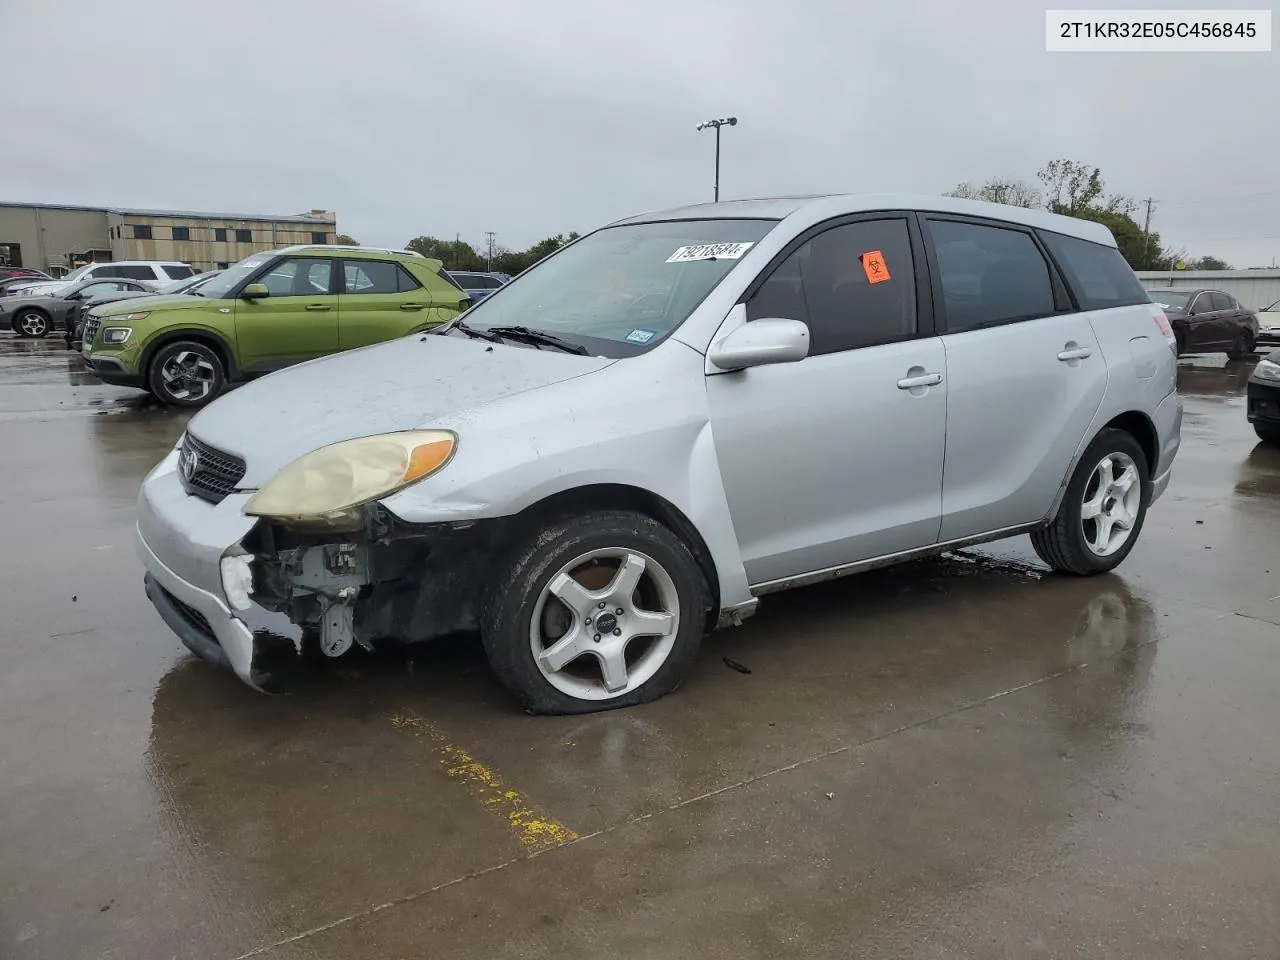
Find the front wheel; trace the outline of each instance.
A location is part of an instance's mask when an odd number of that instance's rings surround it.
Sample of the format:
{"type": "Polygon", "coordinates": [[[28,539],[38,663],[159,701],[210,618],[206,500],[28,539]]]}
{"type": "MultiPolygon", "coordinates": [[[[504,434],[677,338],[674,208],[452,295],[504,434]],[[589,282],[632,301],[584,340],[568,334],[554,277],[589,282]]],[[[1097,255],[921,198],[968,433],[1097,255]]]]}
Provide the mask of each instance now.
{"type": "Polygon", "coordinates": [[[1254,348],[1254,336],[1249,330],[1241,330],[1237,335],[1231,347],[1228,351],[1228,358],[1232,360],[1239,360],[1252,353],[1254,348]]]}
{"type": "Polygon", "coordinates": [[[1253,425],[1256,434],[1261,441],[1275,445],[1280,445],[1280,423],[1275,423],[1255,422],[1253,425]]]}
{"type": "Polygon", "coordinates": [[[221,393],[225,384],[225,375],[222,362],[215,350],[204,344],[193,341],[180,341],[163,346],[151,360],[147,378],[148,391],[166,405],[188,408],[201,407],[209,403],[221,393]]]}
{"type": "Polygon", "coordinates": [[[12,323],[13,330],[21,336],[28,338],[42,338],[46,336],[51,328],[50,318],[41,311],[32,309],[20,311],[16,314],[12,323]]]}
{"type": "Polygon", "coordinates": [[[1148,463],[1143,450],[1130,433],[1116,429],[1108,429],[1101,432],[1085,451],[1070,481],[1058,514],[1048,526],[1032,533],[1031,540],[1037,555],[1055,571],[1083,576],[1107,572],[1119,565],[1135,545],[1143,525],[1151,493],[1148,463]]]}
{"type": "Polygon", "coordinates": [[[635,705],[660,698],[678,687],[697,654],[709,605],[707,585],[701,569],[682,541],[655,519],[628,511],[602,510],[553,521],[518,542],[486,592],[481,617],[481,639],[491,667],[528,713],[540,714],[580,714],[635,705]]]}

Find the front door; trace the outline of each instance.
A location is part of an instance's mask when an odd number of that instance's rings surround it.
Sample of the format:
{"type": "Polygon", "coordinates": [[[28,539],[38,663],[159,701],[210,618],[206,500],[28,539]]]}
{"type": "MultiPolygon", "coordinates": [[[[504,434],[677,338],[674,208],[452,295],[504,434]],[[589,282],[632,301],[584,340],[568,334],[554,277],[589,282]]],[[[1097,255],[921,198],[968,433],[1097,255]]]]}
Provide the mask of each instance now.
{"type": "Polygon", "coordinates": [[[338,325],[340,349],[346,350],[396,338],[426,324],[435,317],[431,295],[402,265],[389,261],[351,259],[342,262],[338,325]]]}
{"type": "Polygon", "coordinates": [[[1087,313],[1074,312],[1061,281],[1056,280],[1036,240],[1028,230],[952,219],[927,218],[925,231],[933,246],[942,309],[938,317],[949,377],[943,514],[940,537],[943,542],[990,533],[1039,520],[1048,513],[1074,455],[1102,401],[1107,383],[1107,368],[1087,313]]]}
{"type": "Polygon", "coordinates": [[[238,299],[235,305],[235,323],[241,363],[246,373],[253,374],[268,372],[294,363],[335,352],[339,349],[338,322],[338,297],[331,292],[332,260],[309,257],[285,257],[254,282],[266,284],[270,296],[254,300],[238,299]]]}
{"type": "Polygon", "coordinates": [[[713,435],[727,499],[749,582],[754,586],[934,544],[940,523],[947,382],[943,346],[931,331],[932,321],[916,283],[923,252],[913,217],[856,218],[812,232],[750,291],[745,303],[748,321],[770,317],[802,320],[810,327],[809,357],[801,361],[707,376],[707,386],[713,435]]]}

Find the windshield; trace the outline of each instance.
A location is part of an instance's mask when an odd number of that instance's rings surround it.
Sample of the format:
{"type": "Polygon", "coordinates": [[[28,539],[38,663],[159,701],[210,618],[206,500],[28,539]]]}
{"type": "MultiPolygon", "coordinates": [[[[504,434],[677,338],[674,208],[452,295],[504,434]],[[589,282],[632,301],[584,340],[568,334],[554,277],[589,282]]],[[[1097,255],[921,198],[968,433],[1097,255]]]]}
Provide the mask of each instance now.
{"type": "Polygon", "coordinates": [[[242,281],[275,256],[271,251],[252,255],[234,264],[207,282],[200,285],[197,291],[198,295],[214,299],[222,299],[242,281]]]}
{"type": "Polygon", "coordinates": [[[600,356],[631,357],[655,346],[679,326],[747,252],[777,224],[774,220],[671,221],[605,228],[582,239],[496,291],[463,314],[465,325],[483,330],[507,326],[520,326],[554,335],[600,356]]]}
{"type": "Polygon", "coordinates": [[[1280,300],[1278,300],[1263,308],[1260,312],[1266,313],[1280,312],[1280,300]]]}
{"type": "Polygon", "coordinates": [[[79,267],[67,274],[61,280],[69,282],[73,282],[78,280],[93,267],[97,265],[96,263],[89,263],[79,267]]]}
{"type": "Polygon", "coordinates": [[[1148,292],[1152,302],[1166,310],[1171,310],[1179,312],[1185,312],[1190,295],[1189,293],[1180,293],[1164,290],[1152,290],[1148,292]]]}

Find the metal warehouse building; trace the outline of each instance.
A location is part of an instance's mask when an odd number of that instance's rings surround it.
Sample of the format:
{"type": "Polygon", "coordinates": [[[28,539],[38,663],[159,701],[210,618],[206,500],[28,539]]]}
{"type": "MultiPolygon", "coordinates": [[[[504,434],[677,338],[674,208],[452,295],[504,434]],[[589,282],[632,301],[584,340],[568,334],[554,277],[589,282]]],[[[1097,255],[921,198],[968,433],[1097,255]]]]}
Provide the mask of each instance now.
{"type": "Polygon", "coordinates": [[[1197,271],[1142,271],[1137,274],[1144,286],[1149,289],[1162,288],[1209,288],[1219,290],[1233,296],[1247,309],[1258,310],[1280,299],[1280,269],[1253,269],[1247,270],[1197,271]]]}
{"type": "Polygon", "coordinates": [[[0,265],[35,267],[60,276],[82,263],[127,260],[183,261],[200,271],[224,267],[255,252],[295,244],[335,243],[337,234],[336,213],[323,210],[288,216],[229,214],[0,202],[0,265]]]}

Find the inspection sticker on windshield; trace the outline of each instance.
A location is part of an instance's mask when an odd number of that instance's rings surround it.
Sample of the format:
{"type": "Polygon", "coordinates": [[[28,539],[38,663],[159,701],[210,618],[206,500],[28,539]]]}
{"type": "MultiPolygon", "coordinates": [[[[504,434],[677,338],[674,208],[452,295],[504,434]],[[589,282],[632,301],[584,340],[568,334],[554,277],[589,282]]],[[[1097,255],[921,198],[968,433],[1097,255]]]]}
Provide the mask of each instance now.
{"type": "Polygon", "coordinates": [[[638,328],[630,331],[624,339],[628,342],[642,344],[648,343],[655,335],[656,331],[638,328]]]}
{"type": "Polygon", "coordinates": [[[679,248],[667,259],[667,263],[685,262],[701,260],[727,259],[732,260],[740,259],[755,242],[743,242],[741,243],[722,243],[695,245],[686,246],[679,248]]]}

